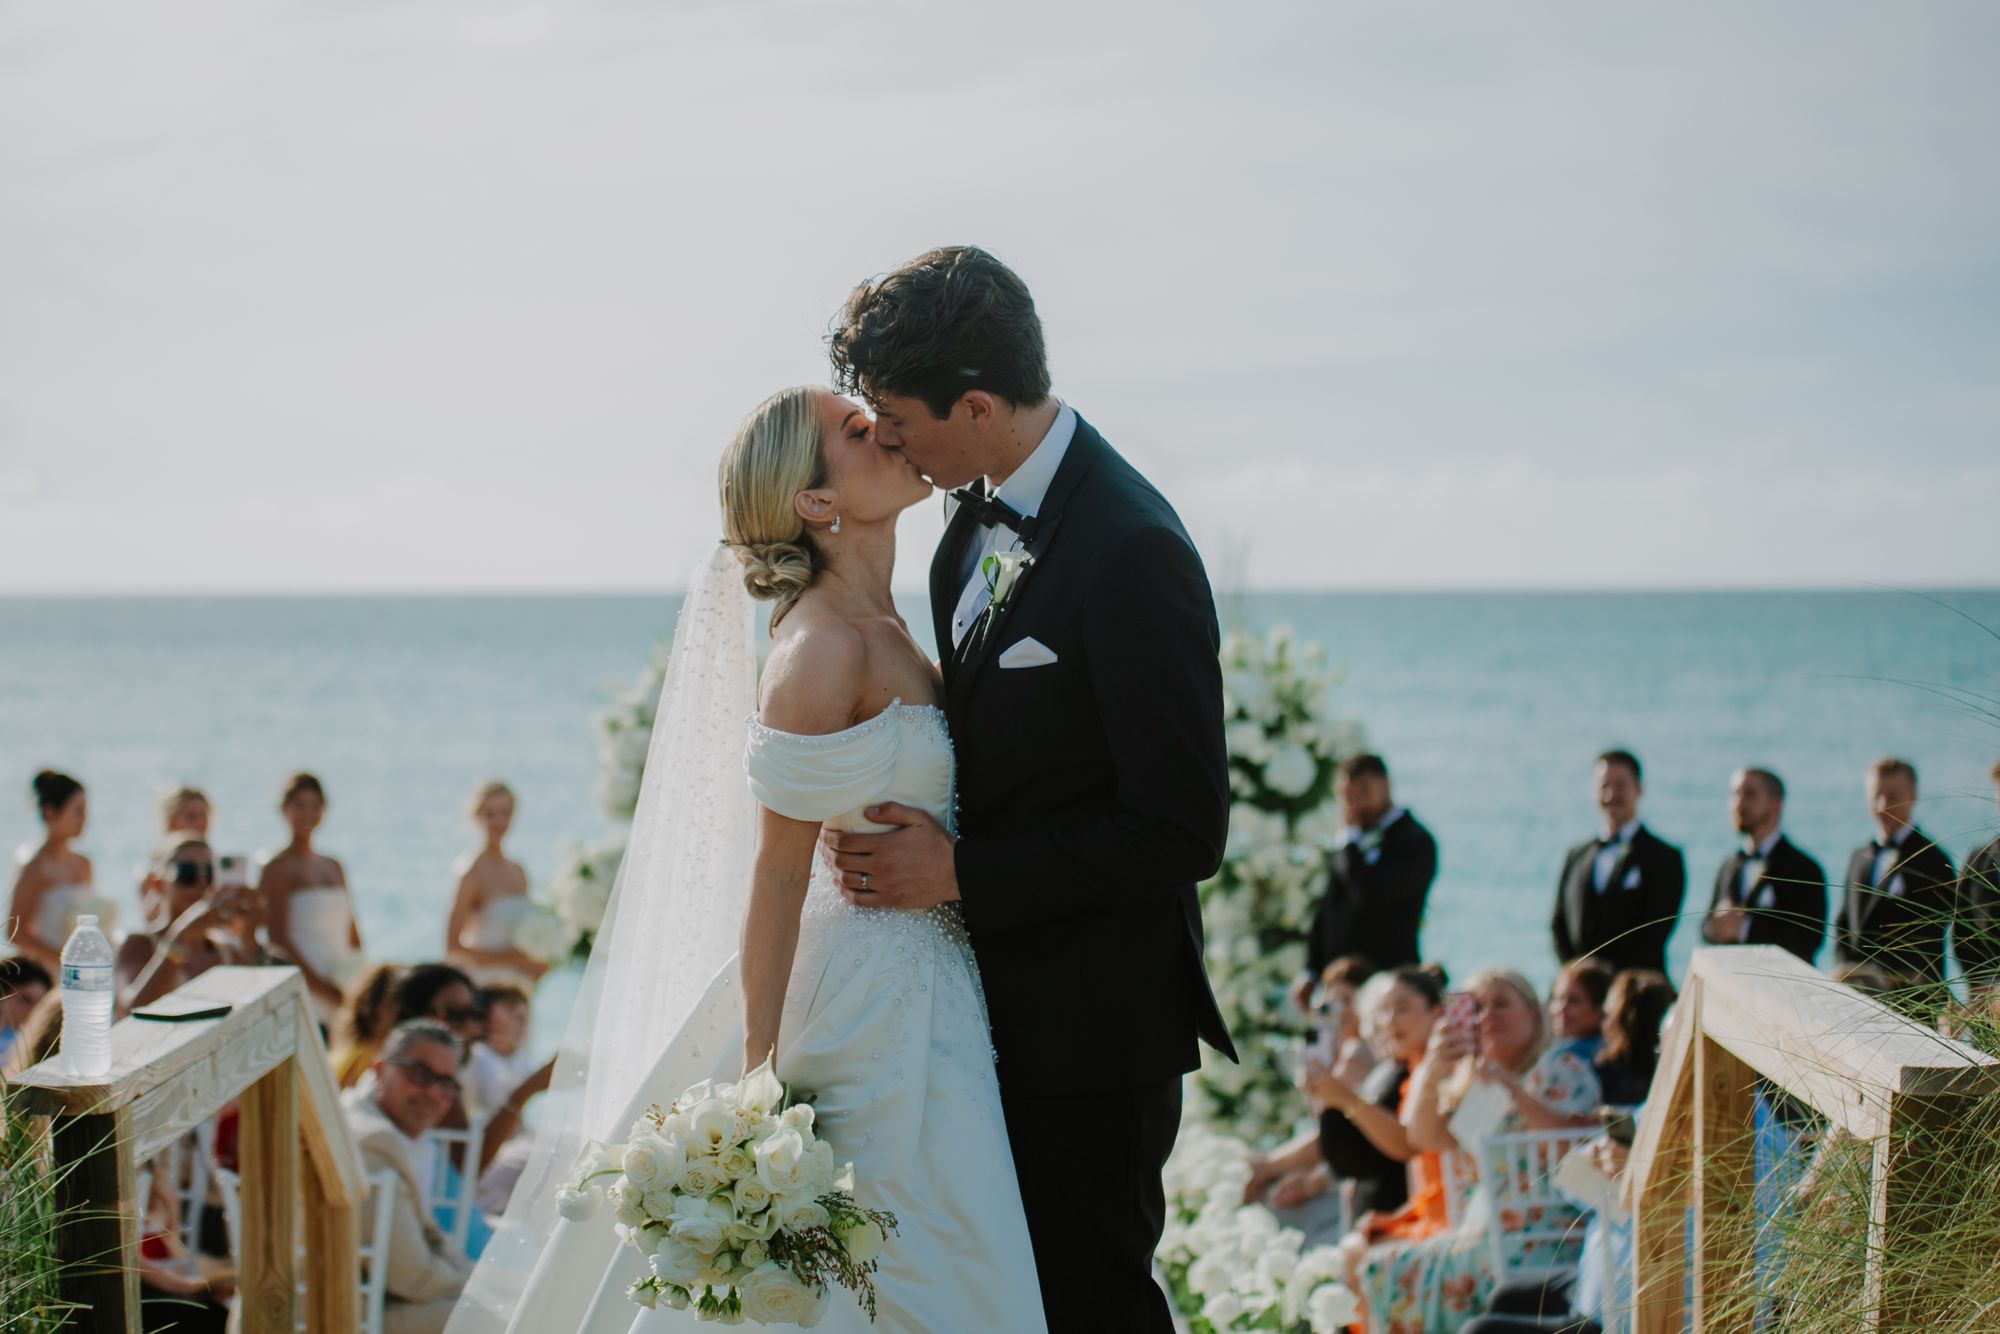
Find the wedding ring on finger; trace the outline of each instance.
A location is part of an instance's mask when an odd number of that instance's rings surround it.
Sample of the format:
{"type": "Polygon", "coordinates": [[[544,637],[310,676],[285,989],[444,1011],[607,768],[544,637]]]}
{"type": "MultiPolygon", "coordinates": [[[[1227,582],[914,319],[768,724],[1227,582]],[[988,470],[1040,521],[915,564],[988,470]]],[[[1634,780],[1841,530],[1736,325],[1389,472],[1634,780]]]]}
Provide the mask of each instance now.
{"type": "Polygon", "coordinates": [[[870,876],[866,871],[859,873],[859,890],[863,892],[868,892],[870,887],[870,876]]]}

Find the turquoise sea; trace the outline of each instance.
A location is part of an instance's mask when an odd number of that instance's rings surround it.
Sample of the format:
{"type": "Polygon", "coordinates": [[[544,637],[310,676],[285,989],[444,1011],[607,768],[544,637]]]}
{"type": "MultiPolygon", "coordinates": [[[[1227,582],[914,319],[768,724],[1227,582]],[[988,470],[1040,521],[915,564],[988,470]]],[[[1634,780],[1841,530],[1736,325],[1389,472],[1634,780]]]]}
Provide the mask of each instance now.
{"type": "MultiPolygon", "coordinates": [[[[2000,825],[1987,775],[2000,750],[2000,644],[2000,592],[1854,593],[1272,594],[1226,597],[1224,620],[1258,629],[1286,621],[1345,667],[1334,706],[1359,720],[1392,767],[1397,793],[1438,835],[1444,860],[1425,931],[1427,950],[1456,970],[1506,962],[1544,980],[1552,971],[1547,922],[1561,852],[1594,831],[1590,759],[1612,744],[1634,748],[1646,764],[1645,819],[1690,855],[1690,911],[1698,911],[1730,842],[1725,803],[1729,771],[1745,762],[1774,766],[1791,786],[1787,824],[1795,839],[1835,869],[1868,832],[1861,790],[1865,763],[1888,751],[1913,759],[1922,777],[1921,824],[1959,856],[2000,825]]],[[[455,857],[472,842],[463,803],[478,779],[504,777],[522,797],[513,850],[538,880],[551,869],[558,841],[607,831],[591,795],[598,767],[591,718],[673,624],[675,596],[622,596],[0,600],[0,848],[16,848],[38,836],[28,780],[43,765],[67,769],[89,784],[93,812],[83,847],[95,860],[100,889],[137,905],[133,888],[157,829],[156,794],[170,779],[196,782],[216,800],[218,850],[251,851],[278,843],[277,788],[287,771],[309,767],[325,780],[332,804],[320,845],[346,863],[370,955],[415,960],[439,953],[455,857]]],[[[1685,924],[1674,940],[1677,971],[1697,933],[1685,924]]]]}

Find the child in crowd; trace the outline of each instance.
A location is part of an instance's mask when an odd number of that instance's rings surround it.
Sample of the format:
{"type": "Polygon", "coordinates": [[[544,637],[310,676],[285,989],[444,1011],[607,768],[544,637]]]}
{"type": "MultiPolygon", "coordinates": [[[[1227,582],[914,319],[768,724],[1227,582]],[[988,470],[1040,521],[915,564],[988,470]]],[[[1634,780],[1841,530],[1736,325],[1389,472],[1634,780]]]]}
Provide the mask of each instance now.
{"type": "Polygon", "coordinates": [[[1615,972],[1608,964],[1594,957],[1583,957],[1564,965],[1557,975],[1548,999],[1548,1019],[1554,1048],[1575,1056],[1586,1064],[1594,1062],[1602,1045],[1606,1003],[1615,972]]]}
{"type": "Polygon", "coordinates": [[[501,1107],[536,1068],[525,1044],[531,1016],[531,1001],[528,992],[517,984],[502,982],[482,987],[478,996],[486,1017],[484,1036],[472,1044],[468,1069],[467,1101],[485,1111],[501,1107]]]}

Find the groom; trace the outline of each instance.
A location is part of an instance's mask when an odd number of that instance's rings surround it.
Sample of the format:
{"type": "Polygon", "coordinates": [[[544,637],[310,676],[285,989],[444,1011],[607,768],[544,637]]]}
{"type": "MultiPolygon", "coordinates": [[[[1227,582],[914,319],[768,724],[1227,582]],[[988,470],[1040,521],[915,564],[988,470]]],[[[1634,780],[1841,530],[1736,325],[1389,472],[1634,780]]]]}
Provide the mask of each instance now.
{"type": "Polygon", "coordinates": [[[1222,861],[1229,801],[1215,610],[1201,560],[1171,506],[1086,421],[1052,395],[1041,326],[1026,285],[995,257],[970,246],[930,251],[853,293],[829,344],[838,381],[875,408],[878,443],[904,456],[957,501],[930,573],[932,611],[958,765],[959,839],[917,810],[891,805],[866,812],[890,833],[828,835],[845,895],[856,905],[914,909],[960,900],[982,974],[1010,1138],[1051,1331],[1170,1330],[1171,1317],[1150,1268],[1165,1216],[1160,1173],[1179,1126],[1182,1075],[1198,1065],[1197,1037],[1235,1056],[1203,971],[1196,885],[1222,861]]]}

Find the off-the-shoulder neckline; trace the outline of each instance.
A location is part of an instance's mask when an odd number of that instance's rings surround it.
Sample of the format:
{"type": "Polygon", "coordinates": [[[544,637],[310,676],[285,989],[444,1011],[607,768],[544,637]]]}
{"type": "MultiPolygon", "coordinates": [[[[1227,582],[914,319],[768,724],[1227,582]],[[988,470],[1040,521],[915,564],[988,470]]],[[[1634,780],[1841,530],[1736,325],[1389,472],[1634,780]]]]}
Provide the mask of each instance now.
{"type": "Polygon", "coordinates": [[[876,729],[893,717],[909,713],[935,713],[942,715],[942,709],[932,704],[906,704],[898,695],[880,713],[847,728],[824,734],[795,733],[773,728],[765,724],[754,714],[749,719],[750,728],[768,735],[804,743],[823,743],[855,737],[876,729]]]}

